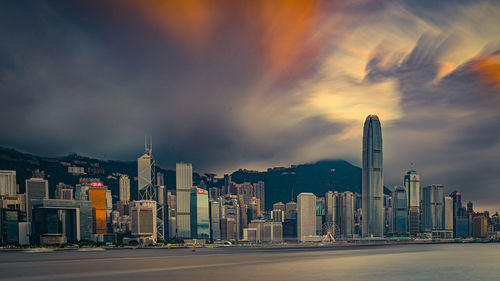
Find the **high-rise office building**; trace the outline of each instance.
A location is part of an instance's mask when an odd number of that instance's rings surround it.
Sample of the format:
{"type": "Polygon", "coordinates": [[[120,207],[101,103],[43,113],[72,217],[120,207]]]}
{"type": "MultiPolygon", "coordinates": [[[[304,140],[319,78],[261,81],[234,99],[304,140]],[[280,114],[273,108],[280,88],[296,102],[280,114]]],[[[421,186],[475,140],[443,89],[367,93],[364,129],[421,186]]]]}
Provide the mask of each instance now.
{"type": "Polygon", "coordinates": [[[445,196],[444,199],[444,209],[443,220],[444,230],[454,231],[453,230],[453,198],[449,197],[450,196],[445,196]]]}
{"type": "Polygon", "coordinates": [[[55,199],[68,200],[73,200],[74,198],[74,191],[73,187],[60,182],[56,187],[55,192],[55,199]]]}
{"type": "Polygon", "coordinates": [[[254,188],[252,184],[248,182],[243,182],[245,183],[240,184],[238,191],[238,196],[241,203],[246,206],[248,205],[251,198],[254,197],[254,188]]]}
{"type": "Polygon", "coordinates": [[[12,197],[16,196],[16,171],[12,170],[0,170],[0,196],[10,196],[12,197]]]}
{"type": "Polygon", "coordinates": [[[92,203],[93,225],[93,234],[107,234],[107,188],[102,186],[98,187],[96,186],[92,187],[88,190],[88,198],[92,203]]]}
{"type": "Polygon", "coordinates": [[[478,215],[480,216],[476,216],[473,218],[472,229],[472,237],[477,238],[487,238],[487,220],[486,216],[482,215],[478,215]]]}
{"type": "Polygon", "coordinates": [[[288,219],[296,219],[297,217],[297,203],[292,201],[285,204],[285,220],[288,219]]]}
{"type": "Polygon", "coordinates": [[[210,239],[210,219],[209,208],[208,191],[204,189],[193,187],[191,191],[190,213],[191,223],[191,237],[199,239],[210,239]]]}
{"type": "Polygon", "coordinates": [[[26,191],[27,218],[29,222],[31,218],[31,205],[30,201],[34,199],[49,199],[49,194],[48,181],[43,179],[44,178],[30,178],[25,181],[26,191]]]}
{"type": "MultiPolygon", "coordinates": [[[[129,175],[121,175],[119,181],[119,201],[127,202],[130,201],[130,180],[128,176],[129,175]]],[[[142,181],[141,184],[143,184],[142,181]]]]}
{"type": "Polygon", "coordinates": [[[216,187],[212,187],[210,188],[209,189],[209,200],[213,201],[217,201],[219,197],[220,196],[222,195],[221,191],[222,190],[216,187]]]}
{"type": "Polygon", "coordinates": [[[211,239],[214,241],[219,240],[221,239],[220,220],[220,203],[217,201],[210,201],[209,205],[210,209],[210,223],[211,239]]]}
{"type": "Polygon", "coordinates": [[[352,238],[354,234],[354,193],[347,191],[342,193],[338,194],[337,199],[337,219],[338,225],[340,229],[340,234],[345,238],[352,238]]]}
{"type": "Polygon", "coordinates": [[[19,244],[19,210],[13,209],[8,209],[0,208],[0,245],[11,244],[19,244]]]}
{"type": "Polygon", "coordinates": [[[337,207],[336,203],[338,194],[337,192],[329,191],[325,193],[325,222],[330,223],[337,223],[336,220],[336,215],[337,217],[336,211],[337,207]]]}
{"type": "Polygon", "coordinates": [[[442,185],[432,184],[434,185],[427,186],[422,189],[422,231],[429,232],[435,230],[443,230],[444,228],[443,218],[444,210],[444,186],[442,185]]]}
{"type": "Polygon", "coordinates": [[[158,172],[156,174],[156,185],[159,186],[164,186],[165,184],[165,177],[164,173],[158,172]]]}
{"type": "Polygon", "coordinates": [[[376,115],[369,115],[364,123],[363,142],[363,148],[362,187],[362,204],[363,220],[362,231],[363,237],[382,237],[384,228],[383,219],[384,214],[383,209],[383,153],[382,134],[381,125],[379,119],[376,115]]]}
{"type": "Polygon", "coordinates": [[[236,195],[227,195],[220,197],[221,219],[221,238],[224,240],[239,240],[240,238],[241,220],[240,222],[241,215],[240,210],[239,201],[236,195]]]}
{"type": "Polygon", "coordinates": [[[153,190],[155,187],[153,174],[154,164],[151,153],[146,152],[145,154],[138,158],[137,162],[138,164],[138,193],[139,199],[144,200],[153,200],[153,190]]]}
{"type": "Polygon", "coordinates": [[[258,182],[253,184],[254,186],[254,196],[260,200],[260,211],[263,212],[266,210],[265,203],[265,185],[264,181],[258,181],[258,182]]]}
{"type": "Polygon", "coordinates": [[[461,193],[455,190],[449,195],[453,200],[453,231],[454,237],[464,238],[466,237],[470,237],[470,228],[468,224],[469,219],[467,218],[466,211],[462,204],[461,199],[461,193]]]}
{"type": "Polygon", "coordinates": [[[399,186],[394,189],[393,195],[393,208],[394,216],[393,214],[394,220],[394,235],[406,235],[408,232],[408,206],[407,201],[406,188],[399,186]]]}
{"type": "Polygon", "coordinates": [[[421,192],[420,181],[420,175],[416,171],[412,169],[404,176],[404,185],[406,190],[408,209],[408,230],[411,235],[415,235],[420,232],[421,222],[421,200],[420,196],[421,192]]]}
{"type": "Polygon", "coordinates": [[[297,235],[300,242],[306,241],[308,236],[316,235],[316,196],[311,193],[300,193],[297,198],[297,235]]]}
{"type": "Polygon", "coordinates": [[[322,231],[323,219],[325,215],[325,198],[321,197],[316,197],[316,235],[322,235],[322,231]]]}
{"type": "Polygon", "coordinates": [[[224,195],[228,195],[231,194],[230,186],[231,184],[231,176],[227,174],[224,174],[224,184],[222,192],[224,195]]]}
{"type": "Polygon", "coordinates": [[[191,190],[193,186],[192,179],[192,163],[176,163],[176,187],[177,209],[176,211],[177,217],[176,221],[177,225],[177,234],[178,238],[191,238],[190,202],[191,190]]]}
{"type": "Polygon", "coordinates": [[[406,189],[407,197],[408,209],[412,207],[416,207],[420,208],[420,196],[421,192],[420,181],[420,176],[415,170],[411,170],[407,172],[407,173],[404,177],[404,185],[406,189]]]}
{"type": "Polygon", "coordinates": [[[473,204],[470,200],[467,204],[467,213],[474,214],[473,205],[473,204]]]}
{"type": "Polygon", "coordinates": [[[166,192],[167,212],[167,236],[168,238],[172,238],[177,237],[177,218],[176,209],[177,201],[176,196],[173,191],[168,191],[166,192]]]}
{"type": "Polygon", "coordinates": [[[157,233],[156,229],[157,223],[157,201],[139,200],[141,201],[133,201],[130,208],[132,220],[132,235],[143,240],[149,240],[152,242],[156,242],[157,238],[157,233]]]}
{"type": "Polygon", "coordinates": [[[248,206],[247,211],[248,221],[250,221],[256,219],[260,216],[261,216],[260,205],[260,199],[256,198],[257,197],[252,197],[248,206]]]}

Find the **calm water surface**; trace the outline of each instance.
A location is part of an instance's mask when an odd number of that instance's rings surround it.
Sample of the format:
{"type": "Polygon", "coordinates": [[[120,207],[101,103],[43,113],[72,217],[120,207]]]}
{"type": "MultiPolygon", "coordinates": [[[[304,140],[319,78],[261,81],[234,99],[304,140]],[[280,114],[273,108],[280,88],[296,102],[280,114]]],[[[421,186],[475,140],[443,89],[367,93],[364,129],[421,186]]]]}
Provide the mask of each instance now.
{"type": "Polygon", "coordinates": [[[160,249],[112,250],[90,252],[66,251],[45,253],[13,252],[0,252],[0,280],[142,280],[239,280],[336,280],[355,281],[378,280],[390,281],[403,280],[495,280],[500,281],[500,243],[488,244],[399,245],[395,246],[334,249],[238,249],[230,248],[208,249],[199,249],[194,253],[189,249],[164,250],[160,249]]]}

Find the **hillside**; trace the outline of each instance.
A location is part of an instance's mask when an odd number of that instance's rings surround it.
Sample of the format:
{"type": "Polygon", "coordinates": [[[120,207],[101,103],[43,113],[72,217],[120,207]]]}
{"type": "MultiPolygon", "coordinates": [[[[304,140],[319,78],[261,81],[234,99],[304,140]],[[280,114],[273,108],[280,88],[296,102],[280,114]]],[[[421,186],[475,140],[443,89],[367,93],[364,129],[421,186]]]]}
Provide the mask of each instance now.
{"type": "MultiPolygon", "coordinates": [[[[266,208],[271,208],[273,203],[278,201],[287,202],[293,199],[301,192],[311,192],[319,196],[330,190],[342,191],[349,191],[361,193],[361,168],[355,166],[344,160],[325,160],[314,163],[272,168],[262,172],[245,170],[239,170],[231,174],[232,180],[239,184],[248,181],[253,183],[261,180],[266,183],[266,208]]],[[[24,179],[29,178],[35,170],[45,171],[45,177],[49,180],[50,196],[53,196],[56,185],[60,182],[73,185],[77,184],[80,177],[98,177],[111,189],[115,200],[118,196],[118,179],[117,174],[127,174],[131,179],[131,198],[137,198],[137,169],[137,161],[105,161],[73,154],[62,157],[42,157],[19,152],[15,150],[0,147],[0,169],[17,170],[17,181],[20,186],[20,193],[25,192],[24,179]],[[79,177],[68,173],[68,165],[83,167],[87,174],[79,177]]],[[[193,184],[198,185],[202,179],[210,187],[214,186],[221,187],[224,180],[216,179],[211,181],[208,176],[193,173],[193,184]]],[[[165,173],[165,183],[168,189],[175,189],[175,171],[163,169],[157,166],[156,171],[165,173]]],[[[386,193],[390,192],[385,188],[386,193]]]]}

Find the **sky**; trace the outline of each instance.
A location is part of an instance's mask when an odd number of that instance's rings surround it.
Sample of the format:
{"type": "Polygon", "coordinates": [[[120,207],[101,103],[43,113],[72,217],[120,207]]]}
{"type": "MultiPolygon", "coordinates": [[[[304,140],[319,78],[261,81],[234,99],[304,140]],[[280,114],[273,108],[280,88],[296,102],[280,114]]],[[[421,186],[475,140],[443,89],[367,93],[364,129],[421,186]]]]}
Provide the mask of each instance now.
{"type": "Polygon", "coordinates": [[[144,152],[144,135],[153,137],[153,153],[160,166],[171,169],[178,161],[191,162],[196,171],[221,174],[243,168],[262,170],[271,167],[311,162],[323,159],[344,159],[360,167],[363,123],[368,114],[377,114],[382,122],[384,146],[384,184],[389,187],[402,184],[404,174],[412,167],[420,173],[423,186],[436,183],[444,184],[446,192],[461,190],[464,201],[473,200],[477,209],[500,210],[500,1],[444,1],[402,1],[240,0],[168,0],[38,1],[8,0],[0,3],[0,145],[42,155],[59,156],[73,152],[102,159],[134,160],[144,152]]]}

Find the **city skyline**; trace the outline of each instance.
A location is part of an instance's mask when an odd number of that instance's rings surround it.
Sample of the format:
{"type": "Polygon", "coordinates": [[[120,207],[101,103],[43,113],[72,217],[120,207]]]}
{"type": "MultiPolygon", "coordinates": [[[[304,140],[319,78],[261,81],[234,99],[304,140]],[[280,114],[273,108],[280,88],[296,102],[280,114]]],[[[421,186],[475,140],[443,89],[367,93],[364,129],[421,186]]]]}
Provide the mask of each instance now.
{"type": "Polygon", "coordinates": [[[0,0],[0,280],[218,280],[228,277],[243,280],[497,280],[500,275],[500,33],[500,0],[63,0],[0,0]]]}

